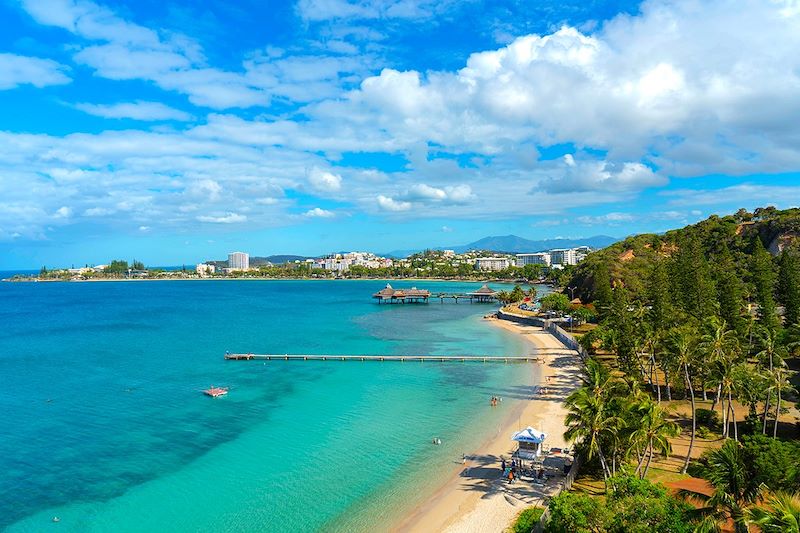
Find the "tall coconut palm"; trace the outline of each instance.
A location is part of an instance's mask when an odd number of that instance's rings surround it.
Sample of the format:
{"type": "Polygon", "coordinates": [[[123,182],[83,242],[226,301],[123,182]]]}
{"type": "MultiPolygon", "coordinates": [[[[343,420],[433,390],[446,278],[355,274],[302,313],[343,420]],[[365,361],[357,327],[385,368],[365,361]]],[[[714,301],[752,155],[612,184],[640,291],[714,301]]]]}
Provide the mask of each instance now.
{"type": "Polygon", "coordinates": [[[678,425],[674,422],[667,420],[665,411],[657,404],[651,401],[640,405],[637,411],[641,418],[639,428],[631,434],[632,440],[642,442],[645,452],[639,462],[636,471],[643,480],[648,472],[653,455],[658,452],[667,458],[672,450],[669,438],[677,436],[680,432],[678,425]],[[645,454],[647,458],[647,462],[643,471],[641,469],[645,454]]]}
{"type": "Polygon", "coordinates": [[[694,390],[691,377],[690,368],[695,362],[696,352],[693,333],[689,330],[685,329],[677,330],[672,336],[671,341],[671,347],[675,357],[677,365],[683,370],[684,381],[690,396],[692,416],[692,429],[689,446],[682,470],[682,473],[686,474],[690,460],[696,436],[696,406],[694,390]]]}
{"type": "MultiPolygon", "coordinates": [[[[757,336],[761,349],[757,355],[762,365],[766,367],[769,374],[773,373],[776,364],[781,365],[784,358],[788,356],[788,352],[785,347],[781,346],[776,332],[768,328],[763,328],[758,332],[757,336]]],[[[766,435],[767,421],[771,400],[772,394],[770,391],[765,398],[762,425],[762,433],[766,435]]]]}
{"type": "MultiPolygon", "coordinates": [[[[731,407],[729,403],[725,409],[723,391],[723,384],[732,385],[732,380],[728,379],[729,369],[739,351],[738,340],[734,331],[727,329],[725,322],[719,320],[714,317],[707,322],[708,332],[701,339],[700,346],[706,354],[708,364],[717,371],[711,373],[717,386],[717,392],[712,407],[719,401],[721,405],[721,416],[723,423],[723,434],[727,437],[728,429],[728,413],[731,407]]],[[[729,398],[728,391],[724,391],[729,398]]]]}
{"type": "Polygon", "coordinates": [[[728,439],[722,447],[711,452],[708,457],[708,464],[702,468],[702,476],[709,481],[714,488],[714,493],[710,496],[690,491],[681,490],[680,495],[705,501],[705,507],[698,509],[697,513],[701,516],[707,517],[720,522],[729,518],[734,521],[737,532],[747,532],[747,508],[759,498],[764,489],[763,484],[756,482],[746,467],[742,446],[737,442],[728,439]]]}
{"type": "Polygon", "coordinates": [[[748,521],[758,526],[763,533],[800,533],[800,493],[791,494],[783,492],[778,492],[770,497],[764,506],[760,506],[752,509],[748,512],[748,521]]]}
{"type": "Polygon", "coordinates": [[[594,394],[592,390],[587,387],[582,387],[570,394],[565,403],[568,411],[565,420],[567,428],[563,437],[569,442],[579,442],[585,446],[588,460],[597,455],[600,461],[605,481],[611,474],[602,445],[602,438],[615,432],[620,422],[619,417],[611,416],[606,411],[606,398],[602,395],[594,394]]]}
{"type": "Polygon", "coordinates": [[[773,438],[777,438],[777,431],[782,401],[782,393],[792,391],[793,387],[787,378],[787,373],[786,363],[781,360],[781,364],[775,367],[773,371],[770,375],[771,386],[770,388],[774,390],[776,395],[775,418],[773,429],[773,438]]]}
{"type": "Polygon", "coordinates": [[[719,384],[720,404],[723,411],[723,437],[730,437],[730,426],[732,420],[735,440],[738,440],[738,429],[736,421],[736,415],[732,400],[735,386],[736,370],[737,365],[731,353],[722,354],[722,359],[714,361],[712,373],[715,379],[719,384]]]}
{"type": "Polygon", "coordinates": [[[581,379],[585,387],[590,390],[593,395],[605,398],[607,398],[613,393],[620,390],[624,385],[619,379],[612,375],[608,367],[595,358],[589,358],[584,367],[584,374],[581,379]]]}

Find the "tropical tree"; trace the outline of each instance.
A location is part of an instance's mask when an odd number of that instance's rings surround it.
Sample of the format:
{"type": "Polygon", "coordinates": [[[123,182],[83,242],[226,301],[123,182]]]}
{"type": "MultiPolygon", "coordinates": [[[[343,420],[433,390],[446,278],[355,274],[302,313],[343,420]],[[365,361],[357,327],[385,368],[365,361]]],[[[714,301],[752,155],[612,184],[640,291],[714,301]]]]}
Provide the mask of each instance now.
{"type": "Polygon", "coordinates": [[[675,356],[676,362],[682,370],[685,384],[690,397],[692,417],[692,429],[689,446],[682,470],[682,473],[686,473],[690,460],[696,436],[696,406],[694,390],[692,382],[690,368],[695,362],[696,352],[696,348],[694,340],[695,336],[693,331],[684,328],[674,332],[671,339],[671,347],[675,356]]]}
{"type": "Polygon", "coordinates": [[[642,404],[636,409],[641,421],[638,429],[633,432],[631,436],[634,441],[643,442],[644,451],[637,467],[636,471],[642,479],[646,477],[654,453],[661,453],[664,457],[668,457],[672,450],[669,438],[677,436],[680,432],[678,425],[666,419],[664,410],[657,404],[650,401],[642,404]],[[647,455],[647,462],[643,471],[641,469],[643,461],[647,455]]]}
{"type": "Polygon", "coordinates": [[[787,377],[787,372],[786,363],[782,361],[782,364],[775,367],[772,373],[770,373],[770,388],[775,391],[776,397],[775,417],[773,429],[773,438],[777,438],[777,432],[782,400],[782,393],[792,391],[793,387],[787,377]]]}
{"type": "Polygon", "coordinates": [[[792,325],[800,323],[800,265],[796,257],[787,250],[784,250],[781,255],[779,263],[778,290],[778,294],[780,301],[784,304],[785,312],[784,314],[787,325],[792,325]]]}
{"type": "MultiPolygon", "coordinates": [[[[784,360],[788,355],[788,349],[780,344],[778,333],[773,329],[765,327],[761,327],[757,334],[761,349],[756,356],[767,371],[767,376],[771,379],[774,374],[775,365],[784,365],[784,360]]],[[[767,420],[771,401],[772,393],[775,389],[772,382],[767,390],[764,406],[762,425],[762,433],[766,434],[767,420]]]]}
{"type": "Polygon", "coordinates": [[[577,442],[585,448],[587,459],[591,460],[595,455],[599,458],[605,480],[609,479],[611,472],[602,445],[602,439],[616,432],[620,424],[619,418],[606,412],[606,398],[604,394],[597,394],[588,387],[584,386],[573,392],[565,402],[568,412],[565,418],[567,429],[564,434],[564,438],[569,442],[577,442]]]}
{"type": "Polygon", "coordinates": [[[709,453],[707,457],[707,464],[701,467],[701,474],[715,489],[711,496],[687,490],[679,491],[682,496],[696,499],[704,502],[705,506],[697,510],[696,514],[704,520],[700,527],[706,530],[712,530],[710,526],[724,522],[729,518],[734,521],[737,532],[747,532],[747,508],[759,499],[765,487],[751,475],[745,465],[745,457],[741,444],[732,440],[726,440],[722,447],[709,453]]]}
{"type": "Polygon", "coordinates": [[[753,281],[756,291],[756,297],[759,308],[758,312],[761,323],[769,329],[775,329],[779,326],[774,295],[776,280],[776,276],[774,271],[772,257],[764,247],[759,237],[755,237],[751,265],[753,281]]]}
{"type": "Polygon", "coordinates": [[[610,275],[608,267],[605,262],[599,264],[594,273],[593,294],[593,298],[596,307],[601,317],[604,317],[610,308],[612,303],[613,295],[610,275]]]}
{"type": "Polygon", "coordinates": [[[571,308],[569,297],[562,293],[551,293],[541,298],[540,303],[543,311],[547,311],[568,312],[571,308]]]}
{"type": "Polygon", "coordinates": [[[509,296],[512,302],[518,302],[523,300],[525,296],[525,292],[523,290],[519,285],[515,285],[509,296]]]}
{"type": "Polygon", "coordinates": [[[716,402],[720,401],[724,432],[727,437],[728,428],[727,417],[730,407],[726,410],[724,404],[723,385],[731,386],[729,370],[739,349],[736,334],[731,330],[727,329],[725,322],[713,317],[706,322],[707,332],[701,337],[700,348],[706,353],[706,364],[712,369],[711,376],[717,387],[716,395],[712,407],[712,411],[716,402]]]}
{"type": "Polygon", "coordinates": [[[758,526],[763,533],[800,533],[800,493],[791,494],[784,492],[779,492],[769,497],[764,506],[760,506],[749,510],[748,515],[749,522],[758,526]]]}

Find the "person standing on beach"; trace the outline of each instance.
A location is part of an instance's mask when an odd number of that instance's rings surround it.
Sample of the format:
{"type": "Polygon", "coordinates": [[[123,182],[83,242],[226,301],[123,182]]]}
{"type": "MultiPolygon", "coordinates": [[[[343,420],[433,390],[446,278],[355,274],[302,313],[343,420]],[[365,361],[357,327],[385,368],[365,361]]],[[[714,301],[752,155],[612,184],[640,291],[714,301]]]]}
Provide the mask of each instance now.
{"type": "Polygon", "coordinates": [[[504,458],[502,458],[501,461],[501,469],[504,473],[506,469],[506,462],[504,458]]]}

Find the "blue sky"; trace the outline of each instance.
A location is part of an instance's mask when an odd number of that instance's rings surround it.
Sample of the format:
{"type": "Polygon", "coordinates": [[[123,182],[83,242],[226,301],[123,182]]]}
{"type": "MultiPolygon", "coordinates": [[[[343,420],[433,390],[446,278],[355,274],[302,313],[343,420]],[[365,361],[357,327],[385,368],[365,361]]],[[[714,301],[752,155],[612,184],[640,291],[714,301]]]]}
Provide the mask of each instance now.
{"type": "Polygon", "coordinates": [[[752,2],[679,0],[615,1],[300,0],[296,1],[5,0],[0,9],[0,269],[107,262],[114,257],[142,259],[149,264],[192,263],[242,249],[256,255],[294,253],[314,255],[344,249],[390,250],[466,243],[487,235],[514,234],[534,239],[662,231],[743,207],[799,205],[800,197],[800,6],[796,0],[752,2]]]}

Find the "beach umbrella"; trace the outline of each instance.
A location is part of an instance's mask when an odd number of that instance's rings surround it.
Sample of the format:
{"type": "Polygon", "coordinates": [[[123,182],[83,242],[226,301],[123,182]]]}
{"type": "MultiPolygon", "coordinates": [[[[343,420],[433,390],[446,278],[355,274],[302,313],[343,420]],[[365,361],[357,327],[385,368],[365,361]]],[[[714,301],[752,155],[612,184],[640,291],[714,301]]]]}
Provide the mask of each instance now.
{"type": "Polygon", "coordinates": [[[524,442],[528,443],[541,444],[545,439],[547,435],[544,433],[533,428],[529,426],[525,429],[515,432],[512,437],[512,440],[518,442],[524,442]]]}

